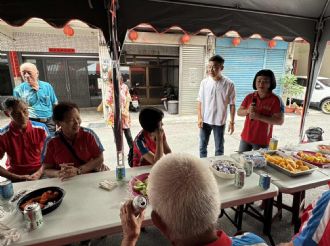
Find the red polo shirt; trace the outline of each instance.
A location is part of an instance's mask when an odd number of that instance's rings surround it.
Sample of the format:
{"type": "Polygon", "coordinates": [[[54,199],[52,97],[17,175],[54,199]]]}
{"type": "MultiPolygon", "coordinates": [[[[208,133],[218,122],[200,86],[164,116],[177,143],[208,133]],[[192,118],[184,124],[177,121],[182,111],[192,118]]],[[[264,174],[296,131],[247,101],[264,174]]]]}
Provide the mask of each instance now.
{"type": "Polygon", "coordinates": [[[232,245],[232,241],[226,234],[226,233],[221,230],[217,232],[218,239],[215,241],[209,244],[205,245],[206,246],[230,246],[232,245]]]}
{"type": "Polygon", "coordinates": [[[48,134],[48,131],[43,123],[28,121],[27,128],[23,130],[16,128],[12,122],[8,125],[0,130],[0,158],[2,158],[6,152],[7,156],[6,166],[8,171],[20,175],[29,175],[35,172],[40,168],[41,164],[41,151],[43,147],[44,142],[48,134]]]}
{"type": "MultiPolygon", "coordinates": [[[[143,166],[148,165],[152,165],[147,160],[143,158],[143,155],[147,154],[149,151],[155,154],[156,150],[156,142],[153,140],[148,132],[144,130],[141,130],[136,137],[134,141],[133,154],[133,167],[143,166]]],[[[166,140],[166,136],[164,133],[164,137],[166,140]]]]}
{"type": "MultiPolygon", "coordinates": [[[[254,144],[263,145],[268,145],[271,137],[272,137],[273,125],[257,120],[251,120],[247,114],[245,121],[243,130],[241,134],[241,138],[246,142],[254,144]]],[[[249,108],[254,98],[256,98],[256,112],[266,116],[271,116],[276,113],[284,112],[284,106],[281,99],[276,95],[270,92],[265,98],[261,99],[257,93],[257,91],[246,96],[241,105],[245,109],[249,108]]]]}
{"type": "MultiPolygon", "coordinates": [[[[78,160],[76,160],[64,143],[62,141],[58,133],[56,133],[55,136],[50,137],[46,140],[42,154],[42,163],[53,164],[55,169],[60,169],[60,164],[67,163],[74,163],[74,166],[78,167],[81,165],[78,160]]],[[[72,145],[78,157],[86,163],[92,159],[99,157],[104,150],[104,149],[97,135],[91,129],[80,127],[79,131],[72,145]]]]}

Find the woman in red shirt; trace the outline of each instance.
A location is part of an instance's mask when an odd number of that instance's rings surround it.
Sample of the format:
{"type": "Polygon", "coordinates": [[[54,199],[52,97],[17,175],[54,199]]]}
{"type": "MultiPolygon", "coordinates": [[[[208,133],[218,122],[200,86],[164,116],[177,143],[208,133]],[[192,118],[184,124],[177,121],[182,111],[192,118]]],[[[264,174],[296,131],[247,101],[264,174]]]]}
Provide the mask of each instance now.
{"type": "Polygon", "coordinates": [[[272,92],[276,87],[276,80],[274,74],[271,70],[266,69],[258,71],[253,81],[253,88],[255,91],[246,96],[237,112],[238,116],[246,117],[243,130],[241,134],[241,139],[239,148],[239,152],[249,151],[253,149],[265,148],[267,147],[272,136],[273,125],[282,125],[284,121],[284,106],[282,100],[272,92]]]}

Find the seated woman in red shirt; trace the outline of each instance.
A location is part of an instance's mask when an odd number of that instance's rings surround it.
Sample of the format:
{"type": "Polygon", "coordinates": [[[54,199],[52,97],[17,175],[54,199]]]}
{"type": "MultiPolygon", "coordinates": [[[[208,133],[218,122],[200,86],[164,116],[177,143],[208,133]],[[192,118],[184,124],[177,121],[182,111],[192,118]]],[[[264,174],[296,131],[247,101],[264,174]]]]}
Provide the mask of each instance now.
{"type": "Polygon", "coordinates": [[[241,134],[241,139],[239,148],[239,152],[249,151],[253,149],[265,148],[268,147],[270,139],[272,136],[273,125],[282,125],[284,121],[284,106],[282,100],[271,91],[276,88],[276,80],[273,72],[270,70],[264,69],[266,70],[260,70],[255,76],[253,83],[253,89],[256,91],[246,96],[237,112],[238,116],[246,117],[243,130],[241,134]]]}
{"type": "Polygon", "coordinates": [[[80,114],[78,106],[76,104],[68,102],[61,102],[53,108],[53,119],[59,128],[54,137],[50,137],[46,140],[42,154],[42,162],[44,166],[44,172],[47,177],[58,177],[62,179],[66,179],[78,175],[95,171],[99,171],[103,166],[103,153],[104,149],[98,137],[91,129],[85,128],[80,126],[81,122],[80,114]]]}
{"type": "Polygon", "coordinates": [[[143,130],[141,130],[134,140],[133,157],[133,167],[140,166],[148,165],[152,165],[155,163],[165,154],[171,153],[171,150],[167,142],[166,138],[165,133],[162,127],[163,126],[162,119],[164,115],[162,111],[156,108],[150,107],[142,109],[139,115],[139,121],[143,130]]]}

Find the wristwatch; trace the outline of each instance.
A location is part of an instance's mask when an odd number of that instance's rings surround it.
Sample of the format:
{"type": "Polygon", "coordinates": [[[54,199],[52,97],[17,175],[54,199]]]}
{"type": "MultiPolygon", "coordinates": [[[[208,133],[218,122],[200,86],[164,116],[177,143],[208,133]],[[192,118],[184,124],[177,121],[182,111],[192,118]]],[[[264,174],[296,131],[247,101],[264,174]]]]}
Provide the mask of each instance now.
{"type": "Polygon", "coordinates": [[[82,173],[82,168],[80,166],[77,170],[77,175],[81,175],[82,173]]]}

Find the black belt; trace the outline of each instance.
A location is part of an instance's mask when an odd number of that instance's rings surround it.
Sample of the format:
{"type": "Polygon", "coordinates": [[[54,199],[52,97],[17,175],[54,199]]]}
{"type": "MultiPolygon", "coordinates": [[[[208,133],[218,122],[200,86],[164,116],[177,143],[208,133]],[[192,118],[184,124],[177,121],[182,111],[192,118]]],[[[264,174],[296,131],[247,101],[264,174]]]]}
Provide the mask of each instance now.
{"type": "Polygon", "coordinates": [[[29,118],[30,120],[44,123],[51,119],[52,118],[29,118]]]}

